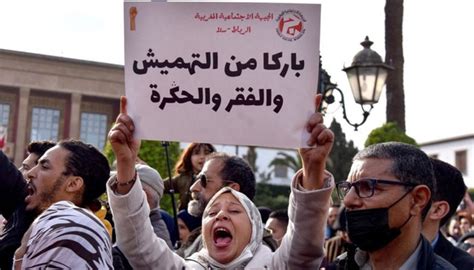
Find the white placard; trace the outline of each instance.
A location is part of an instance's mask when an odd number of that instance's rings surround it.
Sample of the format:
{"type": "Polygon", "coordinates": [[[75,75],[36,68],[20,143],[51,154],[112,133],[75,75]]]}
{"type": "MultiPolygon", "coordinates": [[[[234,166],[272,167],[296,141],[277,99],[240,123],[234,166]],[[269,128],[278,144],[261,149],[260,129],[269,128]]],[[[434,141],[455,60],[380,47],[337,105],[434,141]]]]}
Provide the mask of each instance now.
{"type": "Polygon", "coordinates": [[[309,116],[314,112],[314,99],[317,88],[319,64],[320,6],[316,4],[199,3],[180,3],[132,2],[125,4],[125,91],[129,101],[128,110],[136,125],[136,136],[143,139],[247,145],[288,148],[304,147],[309,136],[304,127],[309,116]]]}

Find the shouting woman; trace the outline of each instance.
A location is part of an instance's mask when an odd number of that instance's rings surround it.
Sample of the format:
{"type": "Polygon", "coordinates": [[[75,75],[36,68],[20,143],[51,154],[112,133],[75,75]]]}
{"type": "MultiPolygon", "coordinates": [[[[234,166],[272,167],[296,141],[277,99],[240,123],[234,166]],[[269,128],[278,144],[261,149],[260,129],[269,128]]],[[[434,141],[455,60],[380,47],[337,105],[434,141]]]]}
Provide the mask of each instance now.
{"type": "MultiPolygon", "coordinates": [[[[289,220],[288,228],[280,247],[274,253],[261,243],[262,224],[258,210],[252,202],[240,193],[229,188],[224,188],[214,195],[205,209],[202,221],[202,231],[204,242],[203,248],[186,259],[181,258],[166,245],[163,240],[156,237],[147,222],[149,210],[134,168],[134,163],[141,142],[133,137],[134,125],[132,120],[126,113],[125,101],[121,105],[121,112],[108,136],[117,159],[117,175],[109,180],[107,187],[109,199],[114,217],[118,245],[134,268],[139,269],[288,269],[318,269],[324,255],[323,247],[324,233],[331,193],[334,186],[333,177],[325,171],[325,164],[334,140],[334,134],[323,125],[322,115],[316,112],[311,116],[306,127],[310,135],[307,148],[299,150],[303,163],[303,169],[297,172],[292,181],[288,212],[289,220]]],[[[321,94],[316,97],[317,107],[321,101],[321,94]]]]}

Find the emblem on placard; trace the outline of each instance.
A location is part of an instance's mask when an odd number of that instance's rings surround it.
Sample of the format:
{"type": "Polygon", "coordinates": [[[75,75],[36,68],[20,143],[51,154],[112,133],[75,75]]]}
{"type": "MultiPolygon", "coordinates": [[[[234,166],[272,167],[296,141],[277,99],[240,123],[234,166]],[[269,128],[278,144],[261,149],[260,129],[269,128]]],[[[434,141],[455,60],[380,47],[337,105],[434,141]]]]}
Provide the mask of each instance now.
{"type": "Polygon", "coordinates": [[[132,8],[131,6],[129,10],[130,26],[130,31],[135,31],[136,29],[136,17],[138,13],[137,9],[134,5],[132,8]]]}
{"type": "Polygon", "coordinates": [[[277,21],[278,25],[276,30],[279,36],[283,39],[289,41],[295,41],[302,37],[305,32],[305,28],[304,28],[306,20],[300,11],[294,10],[286,10],[281,12],[276,21],[277,21]]]}

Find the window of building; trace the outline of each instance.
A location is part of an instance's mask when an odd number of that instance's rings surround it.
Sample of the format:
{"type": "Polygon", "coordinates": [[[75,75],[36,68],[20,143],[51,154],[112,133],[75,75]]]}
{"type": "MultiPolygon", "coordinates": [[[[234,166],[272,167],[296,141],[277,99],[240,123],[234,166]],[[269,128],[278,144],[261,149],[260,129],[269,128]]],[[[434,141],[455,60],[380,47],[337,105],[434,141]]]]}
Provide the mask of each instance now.
{"type": "Polygon", "coordinates": [[[456,151],[455,154],[455,162],[456,168],[460,170],[463,174],[467,174],[467,150],[462,150],[460,151],[456,151]]]}
{"type": "Polygon", "coordinates": [[[44,108],[33,107],[32,112],[32,123],[31,136],[30,141],[43,140],[48,140],[57,141],[58,139],[59,129],[60,111],[56,109],[44,108]]]}
{"type": "Polygon", "coordinates": [[[0,126],[7,127],[8,127],[9,118],[10,110],[10,105],[8,104],[4,104],[0,103],[0,126]]]}
{"type": "Polygon", "coordinates": [[[107,114],[89,113],[81,113],[81,123],[80,136],[81,140],[93,145],[100,150],[104,149],[106,139],[107,127],[107,114]]]}
{"type": "Polygon", "coordinates": [[[278,164],[274,166],[274,169],[275,177],[280,178],[287,178],[288,176],[288,167],[284,165],[278,164]]]}

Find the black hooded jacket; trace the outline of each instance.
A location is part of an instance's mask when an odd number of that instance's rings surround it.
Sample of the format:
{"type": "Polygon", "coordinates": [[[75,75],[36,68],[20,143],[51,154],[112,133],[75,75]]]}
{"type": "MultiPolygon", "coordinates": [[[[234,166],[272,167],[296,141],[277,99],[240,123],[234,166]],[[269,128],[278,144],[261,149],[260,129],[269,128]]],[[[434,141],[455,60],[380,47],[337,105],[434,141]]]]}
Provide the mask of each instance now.
{"type": "Polygon", "coordinates": [[[15,250],[20,246],[22,237],[32,222],[34,218],[33,214],[25,212],[25,204],[24,200],[27,194],[27,184],[21,173],[2,151],[0,151],[0,213],[7,221],[4,228],[0,233],[0,269],[12,269],[13,257],[15,250]]]}

